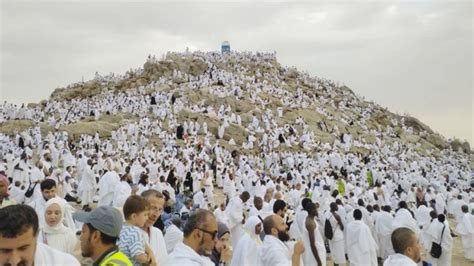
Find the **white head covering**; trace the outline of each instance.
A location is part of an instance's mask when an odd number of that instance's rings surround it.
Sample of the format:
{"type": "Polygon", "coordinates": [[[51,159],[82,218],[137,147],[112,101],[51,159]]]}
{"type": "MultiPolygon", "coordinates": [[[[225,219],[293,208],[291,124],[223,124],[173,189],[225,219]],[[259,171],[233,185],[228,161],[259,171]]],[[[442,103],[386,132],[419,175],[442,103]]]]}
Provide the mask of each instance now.
{"type": "Polygon", "coordinates": [[[45,213],[42,215],[45,215],[49,207],[54,204],[58,204],[61,210],[61,214],[60,221],[54,226],[50,226],[46,223],[43,229],[44,232],[51,234],[60,234],[68,232],[70,230],[63,224],[64,218],[64,212],[65,214],[64,207],[64,200],[58,197],[56,197],[49,199],[46,203],[45,209],[45,213]]]}
{"type": "Polygon", "coordinates": [[[251,216],[246,222],[244,225],[245,230],[252,236],[257,236],[257,234],[255,232],[255,228],[258,224],[262,224],[261,223],[260,219],[256,216],[251,216]]]}

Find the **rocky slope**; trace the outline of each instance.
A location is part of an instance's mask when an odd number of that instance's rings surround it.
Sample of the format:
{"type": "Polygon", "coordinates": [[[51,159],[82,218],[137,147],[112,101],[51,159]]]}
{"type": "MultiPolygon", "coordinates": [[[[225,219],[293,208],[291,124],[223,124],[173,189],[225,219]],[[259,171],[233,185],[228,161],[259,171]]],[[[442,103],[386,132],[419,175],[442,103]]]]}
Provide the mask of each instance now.
{"type": "MultiPolygon", "coordinates": [[[[132,70],[120,76],[110,75],[105,77],[97,76],[94,80],[72,84],[65,88],[57,88],[48,99],[38,104],[30,104],[28,107],[45,110],[52,102],[95,101],[106,95],[139,91],[147,96],[159,92],[170,92],[176,97],[191,104],[209,106],[216,110],[222,105],[229,106],[234,113],[242,117],[242,126],[231,124],[224,135],[224,140],[234,139],[236,143],[235,148],[240,147],[248,134],[245,127],[251,122],[252,116],[261,114],[266,108],[276,113],[278,107],[283,109],[283,116],[277,118],[278,126],[293,125],[299,132],[303,131],[303,126],[294,124],[297,118],[302,117],[313,133],[316,140],[321,143],[334,143],[342,133],[350,133],[353,139],[372,144],[382,139],[386,143],[392,144],[396,142],[409,146],[421,154],[437,157],[442,150],[448,149],[467,154],[472,153],[469,143],[456,140],[448,140],[414,117],[406,117],[391,112],[375,103],[366,101],[347,87],[338,85],[334,82],[311,76],[296,69],[281,66],[272,54],[235,53],[223,56],[215,53],[169,53],[160,60],[149,58],[141,69],[132,70]],[[215,90],[234,92],[236,86],[240,95],[216,95],[215,90]],[[195,87],[203,79],[212,79],[202,86],[195,87]],[[233,76],[234,83],[225,79],[233,76]]],[[[129,121],[135,121],[139,119],[137,114],[124,113],[119,115],[104,115],[97,121],[85,115],[80,119],[63,124],[57,129],[68,131],[71,135],[94,134],[97,130],[102,137],[108,137],[112,131],[129,121]]],[[[38,124],[27,120],[7,120],[0,125],[0,131],[10,135],[34,125],[39,125],[44,133],[55,129],[46,122],[48,116],[61,117],[58,113],[47,114],[38,124]]],[[[207,123],[211,132],[215,135],[220,121],[218,117],[201,112],[193,112],[186,108],[175,115],[178,121],[190,120],[207,123]]],[[[364,153],[370,152],[362,147],[352,147],[359,152],[364,153]]],[[[302,150],[297,145],[287,149],[302,150]]],[[[222,145],[230,147],[227,142],[222,145]]]]}

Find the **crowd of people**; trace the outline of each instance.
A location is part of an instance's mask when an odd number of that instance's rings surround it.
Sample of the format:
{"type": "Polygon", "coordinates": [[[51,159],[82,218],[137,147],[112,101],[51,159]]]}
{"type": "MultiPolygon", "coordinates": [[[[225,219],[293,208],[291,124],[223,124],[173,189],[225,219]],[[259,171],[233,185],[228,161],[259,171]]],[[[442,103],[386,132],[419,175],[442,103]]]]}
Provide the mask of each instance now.
{"type": "MultiPolygon", "coordinates": [[[[43,108],[20,106],[5,103],[0,106],[0,122],[18,119],[49,123],[55,130],[46,133],[38,126],[19,132],[13,137],[0,134],[0,260],[1,264],[70,265],[84,264],[109,265],[325,265],[328,260],[338,265],[417,265],[422,258],[434,265],[451,265],[453,237],[462,237],[464,259],[474,262],[474,191],[468,155],[448,149],[442,150],[435,156],[433,151],[419,152],[420,145],[399,141],[395,127],[400,127],[407,134],[423,134],[406,125],[404,119],[393,118],[390,125],[373,127],[370,122],[382,109],[339,87],[335,82],[299,73],[295,75],[300,87],[290,91],[283,77],[294,75],[295,69],[283,68],[279,71],[250,70],[251,66],[272,67],[276,54],[228,53],[170,53],[167,57],[192,57],[207,63],[208,69],[198,77],[175,70],[171,75],[119,94],[109,91],[93,97],[68,101],[48,100],[43,108]],[[99,120],[102,114],[112,115],[126,113],[136,117],[111,132],[110,138],[103,138],[99,134],[72,136],[59,128],[88,117],[99,120]],[[200,91],[216,98],[248,99],[258,111],[245,114],[227,104],[214,105],[206,99],[195,101],[185,95],[190,91],[200,91]],[[325,118],[313,126],[300,115],[290,122],[283,120],[286,111],[308,109],[325,118]],[[180,115],[183,110],[220,121],[216,131],[212,131],[205,121],[193,119],[183,120],[180,115]],[[245,135],[243,142],[227,136],[231,125],[241,127],[245,135]],[[325,142],[317,138],[314,128],[334,137],[334,142],[325,142]],[[261,95],[272,95],[282,102],[276,110],[269,98],[261,95]],[[151,87],[172,86],[170,91],[148,92],[151,87]],[[353,135],[348,128],[360,128],[364,134],[353,135]],[[219,68],[223,62],[236,62],[229,68],[219,68]],[[176,86],[174,79],[187,81],[176,86]],[[158,145],[151,138],[159,138],[162,144],[158,145]]],[[[126,78],[113,76],[107,79],[97,76],[97,80],[107,84],[126,78]]],[[[148,62],[159,64],[151,56],[148,62]]]]}

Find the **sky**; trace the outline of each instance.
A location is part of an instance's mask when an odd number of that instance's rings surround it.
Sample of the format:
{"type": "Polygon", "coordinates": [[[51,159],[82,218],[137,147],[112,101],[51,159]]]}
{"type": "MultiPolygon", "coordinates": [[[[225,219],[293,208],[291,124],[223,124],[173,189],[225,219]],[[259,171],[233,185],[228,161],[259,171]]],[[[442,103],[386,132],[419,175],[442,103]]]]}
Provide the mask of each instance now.
{"type": "Polygon", "coordinates": [[[473,5],[471,1],[292,1],[288,2],[274,1],[205,2],[201,1],[181,2],[142,1],[138,2],[116,1],[10,1],[0,0],[0,100],[16,103],[38,102],[49,97],[54,89],[79,81],[92,79],[96,71],[102,74],[125,73],[128,69],[142,67],[149,53],[159,57],[168,51],[184,51],[187,47],[191,50],[211,51],[219,49],[222,42],[228,39],[233,50],[277,52],[277,58],[282,65],[294,66],[315,76],[336,80],[348,86],[355,92],[401,115],[406,114],[416,117],[436,131],[449,138],[456,137],[474,144],[473,107],[473,5]]]}

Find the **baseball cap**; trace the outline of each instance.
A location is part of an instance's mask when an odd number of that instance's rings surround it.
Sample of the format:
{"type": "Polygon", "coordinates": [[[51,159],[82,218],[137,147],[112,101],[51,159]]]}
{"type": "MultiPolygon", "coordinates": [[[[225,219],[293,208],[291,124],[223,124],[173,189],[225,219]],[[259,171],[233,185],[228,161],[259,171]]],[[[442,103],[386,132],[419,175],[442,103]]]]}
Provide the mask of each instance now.
{"type": "Polygon", "coordinates": [[[102,233],[112,237],[119,237],[123,222],[123,219],[120,211],[110,206],[102,206],[97,208],[91,212],[81,212],[83,211],[73,213],[73,218],[79,222],[91,224],[95,228],[102,233]]]}

